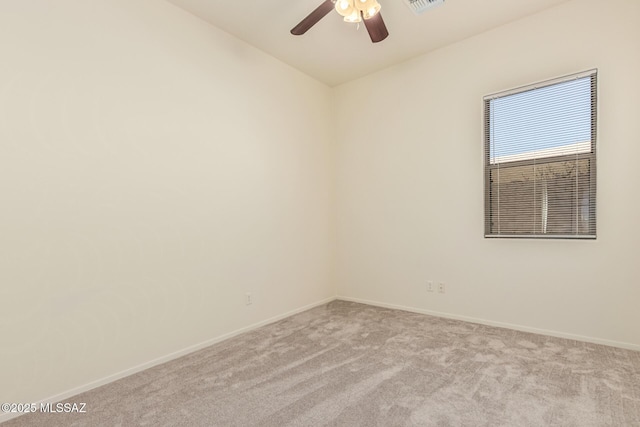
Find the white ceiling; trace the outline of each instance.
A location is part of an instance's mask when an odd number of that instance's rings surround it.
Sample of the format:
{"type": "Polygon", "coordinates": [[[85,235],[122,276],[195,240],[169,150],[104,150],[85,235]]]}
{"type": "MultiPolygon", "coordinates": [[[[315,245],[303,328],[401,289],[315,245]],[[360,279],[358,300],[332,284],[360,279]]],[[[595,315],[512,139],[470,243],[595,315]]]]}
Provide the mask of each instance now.
{"type": "Polygon", "coordinates": [[[431,9],[420,15],[416,15],[400,0],[378,0],[382,6],[382,15],[390,34],[386,40],[376,44],[371,43],[366,28],[343,22],[335,11],[331,12],[303,36],[290,35],[290,29],[321,4],[324,0],[260,0],[254,1],[224,0],[168,0],[172,3],[182,8],[317,79],[331,86],[337,85],[507,23],[570,0],[446,0],[444,5],[431,9]]]}

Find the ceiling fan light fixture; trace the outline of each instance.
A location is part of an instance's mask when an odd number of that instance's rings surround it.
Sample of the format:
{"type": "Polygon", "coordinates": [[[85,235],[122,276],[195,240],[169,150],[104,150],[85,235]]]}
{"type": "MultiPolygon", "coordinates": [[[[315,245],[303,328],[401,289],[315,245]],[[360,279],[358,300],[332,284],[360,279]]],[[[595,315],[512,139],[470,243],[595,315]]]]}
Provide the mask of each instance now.
{"type": "Polygon", "coordinates": [[[352,13],[349,15],[344,17],[344,21],[350,23],[359,23],[362,21],[360,12],[359,11],[354,9],[352,13]]]}
{"type": "Polygon", "coordinates": [[[381,9],[381,5],[375,0],[373,0],[373,4],[363,11],[363,15],[364,19],[369,19],[374,17],[381,9]]]}
{"type": "Polygon", "coordinates": [[[372,7],[377,3],[377,0],[356,0],[354,1],[355,5],[355,8],[359,10],[360,11],[365,12],[372,7]]]}
{"type": "Polygon", "coordinates": [[[338,13],[339,14],[345,18],[351,15],[356,11],[353,2],[353,0],[338,0],[335,4],[335,8],[338,13]]]}
{"type": "Polygon", "coordinates": [[[335,10],[343,17],[345,22],[352,23],[358,23],[362,22],[362,18],[369,19],[375,16],[380,11],[381,7],[377,0],[337,0],[335,3],[335,10]]]}
{"type": "Polygon", "coordinates": [[[345,22],[363,22],[369,36],[373,43],[377,43],[386,39],[389,34],[381,14],[379,12],[381,7],[377,0],[324,0],[321,4],[294,27],[290,32],[295,36],[300,36],[304,34],[334,9],[343,17],[345,22]],[[363,6],[369,4],[369,8],[363,11],[356,7],[357,1],[363,6]]]}

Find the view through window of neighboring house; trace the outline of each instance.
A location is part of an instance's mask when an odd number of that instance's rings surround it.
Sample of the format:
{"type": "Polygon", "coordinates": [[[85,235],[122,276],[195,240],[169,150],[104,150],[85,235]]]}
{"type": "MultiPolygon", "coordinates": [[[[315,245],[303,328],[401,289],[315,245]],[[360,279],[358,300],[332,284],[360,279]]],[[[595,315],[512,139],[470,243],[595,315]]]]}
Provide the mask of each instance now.
{"type": "Polygon", "coordinates": [[[485,127],[485,237],[543,237],[566,238],[596,238],[596,134],[597,72],[594,70],[484,97],[485,127]]]}

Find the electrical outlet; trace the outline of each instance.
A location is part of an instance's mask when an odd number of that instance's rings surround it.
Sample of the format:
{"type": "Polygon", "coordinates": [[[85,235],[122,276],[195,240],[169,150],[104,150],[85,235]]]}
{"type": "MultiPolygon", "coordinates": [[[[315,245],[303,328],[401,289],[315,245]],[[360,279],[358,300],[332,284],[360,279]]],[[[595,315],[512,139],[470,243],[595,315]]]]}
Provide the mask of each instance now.
{"type": "Polygon", "coordinates": [[[427,291],[429,292],[433,292],[434,290],[434,285],[433,281],[427,281],[426,288],[427,291]]]}
{"type": "Polygon", "coordinates": [[[438,292],[441,293],[445,293],[446,289],[445,284],[446,283],[440,282],[438,284],[438,292]]]}
{"type": "Polygon", "coordinates": [[[250,293],[246,293],[245,296],[245,304],[247,305],[251,305],[253,301],[252,294],[250,293]]]}

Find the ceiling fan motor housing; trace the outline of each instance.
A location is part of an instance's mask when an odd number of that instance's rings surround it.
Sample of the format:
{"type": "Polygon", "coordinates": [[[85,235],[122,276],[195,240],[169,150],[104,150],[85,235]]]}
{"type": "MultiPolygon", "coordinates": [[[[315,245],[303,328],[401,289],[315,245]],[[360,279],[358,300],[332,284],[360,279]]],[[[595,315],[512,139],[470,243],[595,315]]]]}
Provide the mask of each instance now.
{"type": "Polygon", "coordinates": [[[424,12],[429,9],[443,4],[445,0],[402,0],[415,14],[420,14],[424,12]]]}

